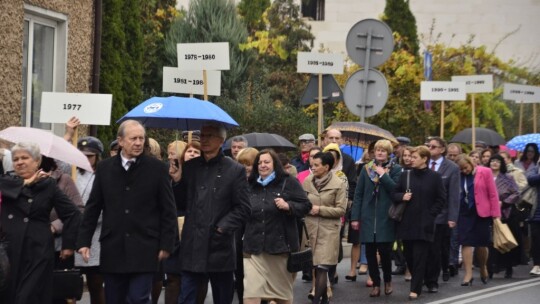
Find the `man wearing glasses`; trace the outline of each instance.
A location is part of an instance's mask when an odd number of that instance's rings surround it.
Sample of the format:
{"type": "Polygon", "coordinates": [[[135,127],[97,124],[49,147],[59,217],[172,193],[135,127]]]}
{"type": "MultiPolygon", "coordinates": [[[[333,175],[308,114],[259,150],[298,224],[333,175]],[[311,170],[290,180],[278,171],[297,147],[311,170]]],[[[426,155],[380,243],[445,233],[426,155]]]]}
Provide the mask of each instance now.
{"type": "Polygon", "coordinates": [[[297,168],[297,172],[301,172],[309,169],[309,153],[311,149],[315,146],[315,136],[312,134],[303,134],[298,138],[299,142],[300,154],[293,158],[290,163],[297,168]]]}
{"type": "Polygon", "coordinates": [[[447,160],[444,156],[446,152],[446,143],[441,137],[430,137],[426,146],[429,148],[431,156],[428,166],[431,170],[435,171],[441,174],[446,192],[446,204],[442,211],[437,217],[435,221],[436,226],[435,231],[435,237],[429,252],[428,259],[431,262],[427,264],[425,279],[425,284],[431,294],[438,292],[438,278],[442,268],[443,272],[443,281],[448,281],[450,276],[449,264],[450,244],[450,235],[451,231],[456,225],[459,213],[460,175],[459,168],[454,162],[447,160]]]}

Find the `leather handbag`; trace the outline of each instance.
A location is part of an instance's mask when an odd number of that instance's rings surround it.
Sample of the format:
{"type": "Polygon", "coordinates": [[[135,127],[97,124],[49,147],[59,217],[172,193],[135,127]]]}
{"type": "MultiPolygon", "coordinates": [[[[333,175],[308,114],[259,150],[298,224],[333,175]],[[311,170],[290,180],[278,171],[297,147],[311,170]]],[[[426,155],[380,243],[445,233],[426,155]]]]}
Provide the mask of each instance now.
{"type": "Polygon", "coordinates": [[[79,300],[82,298],[83,290],[83,279],[79,269],[67,269],[63,270],[53,270],[53,299],[75,299],[79,300]]]}
{"type": "Polygon", "coordinates": [[[292,273],[294,273],[305,270],[310,270],[313,266],[313,253],[309,243],[309,237],[306,225],[303,219],[302,220],[303,228],[305,232],[306,236],[306,244],[304,249],[297,252],[290,252],[288,257],[287,264],[287,270],[292,273]]]}
{"type": "MultiPolygon", "coordinates": [[[[406,203],[401,201],[402,202],[396,203],[392,203],[388,211],[388,215],[392,220],[400,222],[402,219],[403,215],[406,205],[406,203]]],[[[410,187],[410,170],[407,170],[406,189],[406,193],[411,192],[410,187]]]]}

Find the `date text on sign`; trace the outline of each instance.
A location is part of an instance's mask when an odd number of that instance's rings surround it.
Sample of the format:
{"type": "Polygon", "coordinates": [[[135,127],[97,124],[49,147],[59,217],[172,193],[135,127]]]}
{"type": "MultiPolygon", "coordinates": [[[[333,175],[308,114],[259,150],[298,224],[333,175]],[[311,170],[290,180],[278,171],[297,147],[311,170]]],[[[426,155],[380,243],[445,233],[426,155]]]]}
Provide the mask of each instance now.
{"type": "Polygon", "coordinates": [[[421,81],[421,100],[442,101],[457,101],[466,100],[465,82],[438,81],[421,81]]]}
{"type": "Polygon", "coordinates": [[[101,125],[110,125],[112,101],[112,94],[106,94],[72,93],[48,92],[42,92],[42,98],[40,118],[40,122],[45,123],[66,123],[71,117],[75,116],[79,118],[82,124],[101,125]]]}
{"type": "Polygon", "coordinates": [[[344,69],[344,59],[342,54],[329,54],[325,53],[303,52],[298,52],[297,68],[297,72],[300,73],[325,74],[342,74],[344,69]]]}
{"type": "Polygon", "coordinates": [[[217,43],[183,43],[177,44],[177,50],[178,68],[182,70],[189,71],[205,70],[209,71],[228,70],[230,69],[229,47],[229,42],[219,42],[217,43]]]}
{"type": "MultiPolygon", "coordinates": [[[[204,84],[202,71],[184,71],[174,67],[163,67],[163,92],[178,93],[193,94],[200,95],[204,94],[204,84]]],[[[215,96],[220,96],[221,72],[219,71],[207,71],[207,83],[208,95],[215,96]]]]}

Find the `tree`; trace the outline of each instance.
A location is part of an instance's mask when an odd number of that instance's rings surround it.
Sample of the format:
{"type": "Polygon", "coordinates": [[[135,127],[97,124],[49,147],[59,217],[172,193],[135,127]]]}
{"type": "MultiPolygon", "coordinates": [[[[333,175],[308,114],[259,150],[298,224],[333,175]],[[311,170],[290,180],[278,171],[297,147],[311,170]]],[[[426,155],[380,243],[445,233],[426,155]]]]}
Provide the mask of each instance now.
{"type": "Polygon", "coordinates": [[[250,52],[243,52],[239,50],[239,45],[246,42],[248,34],[245,26],[237,14],[235,5],[231,1],[225,0],[192,0],[189,11],[184,18],[178,18],[173,22],[165,40],[165,49],[166,63],[172,66],[177,66],[177,43],[184,43],[207,42],[229,42],[230,52],[230,70],[223,72],[222,83],[222,91],[226,94],[232,96],[237,95],[237,90],[245,76],[245,72],[251,60],[251,56],[250,52]]]}
{"type": "Polygon", "coordinates": [[[418,54],[419,50],[416,22],[415,18],[410,9],[409,2],[408,0],[387,0],[382,20],[386,22],[394,32],[398,32],[403,39],[396,43],[394,50],[403,49],[416,56],[418,54]]]}
{"type": "Polygon", "coordinates": [[[238,13],[242,16],[245,23],[248,29],[249,34],[264,28],[263,14],[270,5],[270,0],[242,0],[238,5],[238,13]]]}
{"type": "Polygon", "coordinates": [[[141,29],[141,12],[140,8],[141,0],[124,0],[124,7],[122,11],[122,22],[124,27],[125,47],[123,57],[124,64],[123,75],[123,88],[125,95],[124,103],[128,109],[132,109],[142,101],[142,93],[141,88],[142,84],[143,64],[143,35],[141,29]]]}

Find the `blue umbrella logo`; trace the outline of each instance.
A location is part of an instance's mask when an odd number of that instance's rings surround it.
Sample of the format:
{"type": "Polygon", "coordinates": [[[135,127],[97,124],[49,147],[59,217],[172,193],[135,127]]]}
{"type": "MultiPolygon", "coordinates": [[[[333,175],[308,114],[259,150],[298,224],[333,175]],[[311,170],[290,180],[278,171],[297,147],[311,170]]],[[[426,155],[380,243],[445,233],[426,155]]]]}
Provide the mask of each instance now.
{"type": "Polygon", "coordinates": [[[153,103],[145,107],[143,111],[146,113],[154,113],[158,111],[162,108],[163,108],[163,104],[161,103],[153,103]]]}

